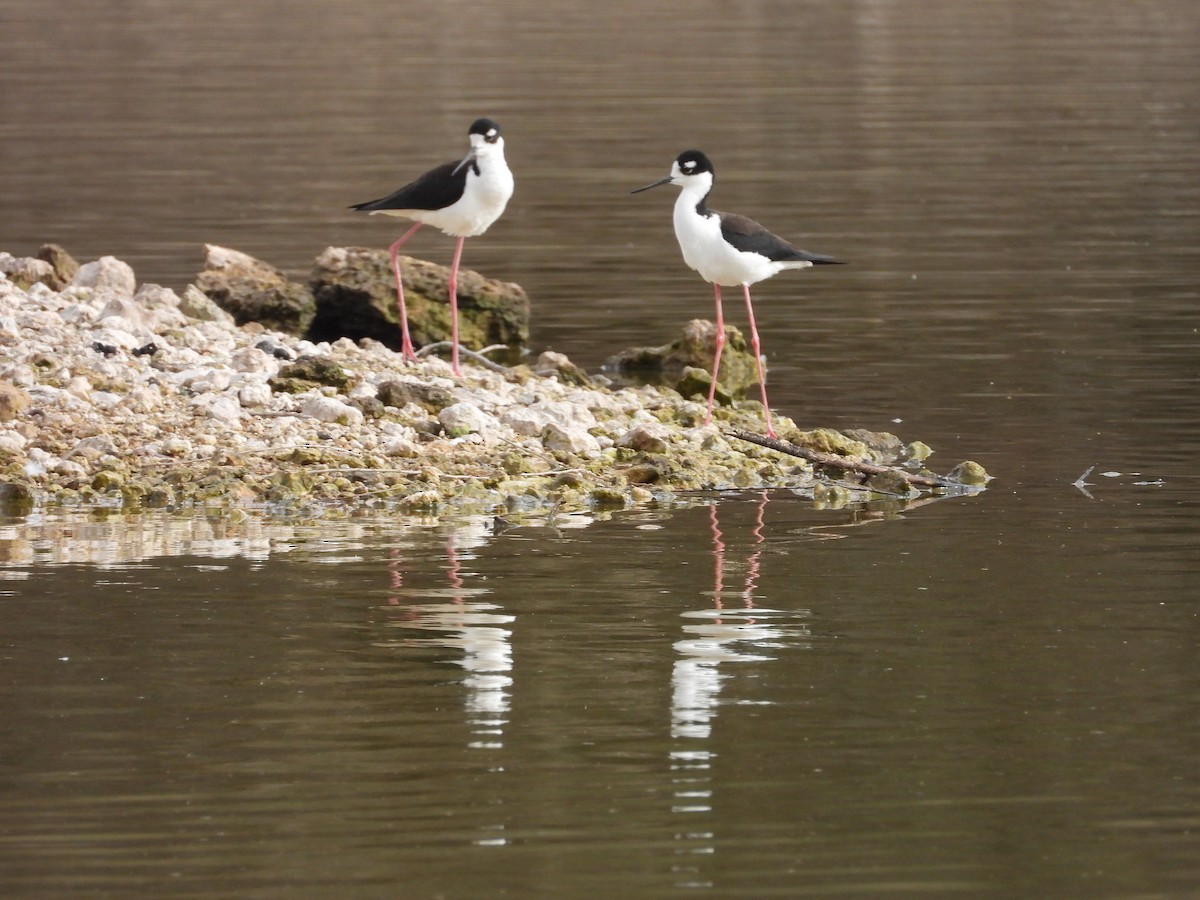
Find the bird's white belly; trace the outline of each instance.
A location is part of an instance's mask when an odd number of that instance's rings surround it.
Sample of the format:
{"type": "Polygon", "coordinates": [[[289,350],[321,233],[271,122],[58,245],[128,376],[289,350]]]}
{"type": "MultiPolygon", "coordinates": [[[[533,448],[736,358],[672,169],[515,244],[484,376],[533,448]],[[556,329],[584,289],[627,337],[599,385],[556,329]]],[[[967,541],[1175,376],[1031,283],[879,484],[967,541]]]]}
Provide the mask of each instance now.
{"type": "Polygon", "coordinates": [[[778,269],[776,264],[757,254],[741,252],[729,245],[722,237],[719,218],[715,215],[706,217],[698,214],[692,206],[681,204],[676,206],[674,220],[676,235],[686,264],[701,275],[706,281],[723,286],[734,286],[759,282],[775,274],[778,269]]]}
{"type": "Polygon", "coordinates": [[[462,197],[452,205],[438,210],[379,210],[384,214],[408,218],[437,228],[449,236],[458,237],[473,237],[483,234],[503,213],[514,189],[514,178],[506,166],[500,171],[485,169],[481,175],[468,174],[466,187],[462,197]]]}

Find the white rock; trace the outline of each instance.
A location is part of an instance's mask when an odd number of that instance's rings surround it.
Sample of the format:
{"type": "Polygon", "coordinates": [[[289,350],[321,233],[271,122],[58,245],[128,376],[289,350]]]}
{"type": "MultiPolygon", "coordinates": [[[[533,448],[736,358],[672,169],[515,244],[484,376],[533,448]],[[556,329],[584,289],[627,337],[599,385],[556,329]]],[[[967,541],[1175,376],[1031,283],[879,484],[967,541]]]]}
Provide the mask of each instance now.
{"type": "Polygon", "coordinates": [[[175,457],[182,457],[190,454],[193,448],[192,442],[185,438],[174,436],[163,439],[161,446],[161,452],[165,455],[175,457]]]}
{"type": "Polygon", "coordinates": [[[80,456],[93,460],[107,454],[116,454],[117,450],[112,437],[104,434],[78,440],[67,455],[69,457],[80,456]]]}
{"type": "Polygon", "coordinates": [[[110,327],[109,323],[118,324],[129,324],[118,318],[111,318],[91,332],[92,341],[126,350],[136,349],[142,343],[130,331],[120,327],[110,327]]]}
{"type": "Polygon", "coordinates": [[[556,422],[550,422],[545,428],[542,434],[542,443],[548,450],[578,454],[593,452],[599,452],[601,448],[597,439],[585,429],[576,425],[563,425],[556,422]]]}
{"type": "Polygon", "coordinates": [[[496,418],[484,412],[473,404],[465,402],[459,402],[446,407],[439,412],[438,420],[446,431],[452,437],[460,437],[466,434],[493,431],[499,427],[499,423],[496,418]]]}
{"type": "Polygon", "coordinates": [[[264,373],[272,377],[279,371],[279,361],[269,354],[256,347],[243,347],[232,354],[230,361],[232,368],[239,372],[248,373],[264,373]]]}
{"type": "Polygon", "coordinates": [[[78,477],[85,476],[87,472],[86,468],[82,465],[74,460],[54,458],[53,464],[49,466],[50,470],[54,473],[70,477],[78,477]]]}
{"type": "Polygon", "coordinates": [[[14,431],[6,430],[0,432],[0,452],[6,451],[12,453],[19,453],[23,451],[27,444],[26,438],[18,432],[14,431]]]}
{"type": "Polygon", "coordinates": [[[241,406],[236,397],[226,394],[211,393],[198,396],[193,401],[193,405],[209,417],[226,422],[236,422],[242,417],[241,406]]]}
{"type": "Polygon", "coordinates": [[[243,407],[260,407],[269,405],[273,395],[271,387],[264,382],[246,384],[238,389],[238,400],[243,407]]]}
{"type": "Polygon", "coordinates": [[[181,300],[179,296],[170,288],[155,284],[149,283],[142,285],[137,291],[133,299],[146,310],[172,309],[178,310],[181,300]]]}
{"type": "Polygon", "coordinates": [[[381,447],[382,451],[386,456],[408,458],[413,458],[420,455],[420,448],[415,442],[402,437],[390,437],[385,439],[381,447]]]}
{"type": "Polygon", "coordinates": [[[305,396],[300,405],[300,411],[303,415],[326,422],[337,423],[354,427],[362,426],[364,419],[363,413],[358,409],[332,397],[328,397],[318,394],[310,394],[305,396]]]}
{"type": "Polygon", "coordinates": [[[506,409],[500,416],[501,423],[507,426],[519,435],[534,437],[540,436],[544,428],[550,423],[551,419],[545,412],[526,406],[517,406],[506,409]]]}
{"type": "Polygon", "coordinates": [[[157,384],[136,384],[123,398],[121,405],[133,412],[141,414],[151,413],[161,408],[164,400],[162,392],[157,384]]]}
{"type": "Polygon", "coordinates": [[[542,399],[530,408],[545,414],[550,420],[565,426],[575,426],[584,430],[593,427],[597,424],[595,417],[588,408],[582,405],[565,401],[547,400],[542,399]]]}
{"type": "Polygon", "coordinates": [[[132,297],[136,289],[136,279],[132,268],[126,263],[112,256],[104,256],[98,260],[82,265],[71,281],[72,286],[92,287],[96,292],[109,291],[119,296],[132,297]]]}
{"type": "Polygon", "coordinates": [[[150,317],[145,309],[131,298],[120,296],[113,296],[101,310],[96,319],[97,324],[103,322],[106,326],[131,331],[146,329],[149,325],[150,317]]]}
{"type": "Polygon", "coordinates": [[[72,377],[65,390],[70,394],[84,400],[90,399],[92,391],[92,386],[89,380],[83,375],[72,377]]]}

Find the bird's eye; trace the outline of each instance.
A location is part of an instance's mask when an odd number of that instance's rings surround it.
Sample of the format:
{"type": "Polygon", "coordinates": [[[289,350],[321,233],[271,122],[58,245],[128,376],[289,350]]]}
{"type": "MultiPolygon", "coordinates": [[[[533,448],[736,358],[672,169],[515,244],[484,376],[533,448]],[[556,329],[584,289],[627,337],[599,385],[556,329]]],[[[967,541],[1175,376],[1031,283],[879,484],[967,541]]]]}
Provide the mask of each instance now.
{"type": "Polygon", "coordinates": [[[487,131],[485,136],[485,140],[489,143],[495,143],[499,136],[498,132],[494,129],[487,131]]]}

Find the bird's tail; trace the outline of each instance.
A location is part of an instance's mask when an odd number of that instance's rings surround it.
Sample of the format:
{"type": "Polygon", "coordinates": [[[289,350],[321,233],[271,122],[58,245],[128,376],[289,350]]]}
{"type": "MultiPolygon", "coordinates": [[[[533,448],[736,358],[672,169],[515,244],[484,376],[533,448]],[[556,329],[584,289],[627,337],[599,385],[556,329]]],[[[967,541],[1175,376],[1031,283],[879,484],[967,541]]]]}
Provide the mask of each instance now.
{"type": "Polygon", "coordinates": [[[814,265],[831,264],[844,264],[847,262],[831,256],[811,253],[805,251],[801,251],[800,258],[814,265]]]}

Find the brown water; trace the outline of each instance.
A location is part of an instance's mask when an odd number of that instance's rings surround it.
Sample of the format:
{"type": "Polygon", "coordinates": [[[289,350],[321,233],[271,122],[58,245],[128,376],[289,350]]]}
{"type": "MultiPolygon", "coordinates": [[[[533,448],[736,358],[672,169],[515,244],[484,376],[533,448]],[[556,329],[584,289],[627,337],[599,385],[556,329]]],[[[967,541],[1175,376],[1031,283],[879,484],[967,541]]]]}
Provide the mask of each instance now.
{"type": "MultiPolygon", "coordinates": [[[[44,514],[2,526],[0,613],[0,891],[7,896],[383,897],[810,896],[1190,897],[1200,893],[1200,515],[1195,461],[1200,435],[1200,8],[1191,2],[533,3],[0,3],[0,249],[24,254],[53,239],[84,259],[108,252],[132,261],[142,279],[182,287],[200,265],[204,241],[235,246],[301,275],[326,244],[386,245],[398,231],[345,210],[462,151],[466,123],[487,114],[503,123],[518,191],[505,218],[467,247],[466,264],[527,286],[535,305],[534,349],[552,346],[592,369],[621,347],[666,341],[688,317],[711,315],[711,290],[681,263],[670,227],[670,189],[630,198],[688,146],[706,150],[719,170],[713,205],[750,214],[809,249],[850,259],[846,268],[785,274],[755,289],[776,406],[803,423],[888,429],[932,444],[944,466],[975,457],[998,477],[986,495],[899,510],[890,505],[826,511],[785,493],[702,498],[677,509],[529,522],[499,530],[489,520],[211,521],[201,516],[103,517],[44,514]]],[[[422,232],[413,251],[446,262],[451,242],[422,232]]]]}

